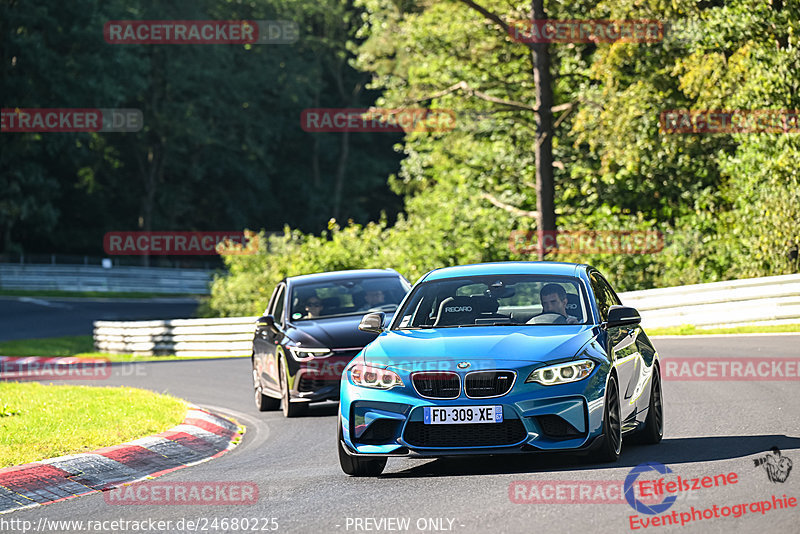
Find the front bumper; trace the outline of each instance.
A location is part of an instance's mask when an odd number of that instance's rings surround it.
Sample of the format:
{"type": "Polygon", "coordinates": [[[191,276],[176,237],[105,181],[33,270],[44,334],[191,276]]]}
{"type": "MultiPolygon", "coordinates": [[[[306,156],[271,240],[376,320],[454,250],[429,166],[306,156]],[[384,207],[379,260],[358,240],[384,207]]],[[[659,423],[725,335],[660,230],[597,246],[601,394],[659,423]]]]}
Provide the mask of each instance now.
{"type": "Polygon", "coordinates": [[[290,396],[293,402],[317,402],[329,400],[338,401],[340,396],[340,383],[343,371],[358,350],[350,350],[342,354],[335,352],[332,356],[301,362],[292,362],[290,370],[292,374],[289,381],[290,396]]]}
{"type": "Polygon", "coordinates": [[[386,391],[354,386],[344,374],[342,378],[340,411],[344,449],[352,455],[377,456],[433,457],[483,454],[500,454],[551,451],[569,451],[578,453],[591,449],[601,435],[606,381],[608,365],[599,365],[588,378],[575,383],[550,386],[524,382],[531,369],[518,369],[517,382],[508,394],[498,397],[479,399],[465,397],[463,390],[458,398],[447,400],[421,398],[411,385],[409,377],[403,377],[405,386],[386,391]],[[502,406],[503,422],[453,425],[424,425],[423,408],[427,406],[484,406],[489,405],[502,406]]]}

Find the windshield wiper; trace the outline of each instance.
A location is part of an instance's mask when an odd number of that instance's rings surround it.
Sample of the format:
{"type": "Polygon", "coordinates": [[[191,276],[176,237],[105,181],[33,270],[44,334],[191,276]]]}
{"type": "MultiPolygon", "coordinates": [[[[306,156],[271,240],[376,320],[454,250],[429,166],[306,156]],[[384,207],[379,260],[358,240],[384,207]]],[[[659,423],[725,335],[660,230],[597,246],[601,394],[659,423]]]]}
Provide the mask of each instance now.
{"type": "Polygon", "coordinates": [[[480,323],[470,324],[456,325],[459,327],[471,327],[492,326],[523,326],[519,323],[505,322],[493,322],[491,323],[480,323]]]}
{"type": "Polygon", "coordinates": [[[397,329],[399,330],[422,329],[447,328],[454,328],[459,327],[464,325],[441,325],[437,326],[433,325],[419,325],[412,327],[401,327],[397,329]]]}

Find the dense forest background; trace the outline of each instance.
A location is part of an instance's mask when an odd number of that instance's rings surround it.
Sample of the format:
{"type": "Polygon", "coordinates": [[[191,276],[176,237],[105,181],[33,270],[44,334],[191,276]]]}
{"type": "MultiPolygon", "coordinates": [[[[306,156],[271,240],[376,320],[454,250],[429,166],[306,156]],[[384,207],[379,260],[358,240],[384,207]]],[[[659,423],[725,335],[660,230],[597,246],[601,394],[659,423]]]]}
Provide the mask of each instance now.
{"type": "Polygon", "coordinates": [[[68,2],[0,0],[3,69],[1,86],[2,108],[137,108],[143,112],[144,128],[138,133],[2,133],[0,163],[0,252],[48,252],[103,256],[102,238],[107,231],[160,230],[239,230],[250,228],[280,231],[285,224],[309,232],[319,232],[331,217],[362,222],[377,219],[383,210],[392,218],[402,207],[402,199],[388,188],[387,177],[398,170],[401,157],[392,147],[403,139],[398,134],[312,135],[300,129],[301,110],[313,107],[369,107],[381,93],[366,87],[372,76],[349,66],[348,44],[360,24],[353,8],[336,2],[189,0],[166,2],[150,0],[72,0],[68,2]],[[114,45],[104,42],[103,27],[108,20],[296,20],[302,38],[292,45],[114,45]]]}
{"type": "MultiPolygon", "coordinates": [[[[283,232],[263,240],[259,255],[224,257],[228,271],[216,279],[206,313],[226,315],[259,314],[275,282],[285,275],[344,268],[393,267],[413,281],[431,268],[482,261],[535,259],[508,246],[511,232],[536,230],[534,73],[530,48],[512,39],[498,23],[530,19],[531,3],[500,0],[319,0],[214,0],[177,2],[76,0],[60,4],[0,0],[3,107],[113,107],[142,109],[146,128],[136,134],[0,134],[0,247],[4,251],[63,251],[101,254],[103,233],[110,230],[227,230],[244,228],[283,232]],[[102,40],[102,24],[113,19],[280,19],[297,21],[301,37],[294,45],[108,45],[102,40]],[[299,127],[301,110],[314,107],[370,107],[454,109],[457,119],[454,131],[406,133],[308,133],[299,127]]],[[[547,259],[588,262],[603,270],[621,291],[800,271],[800,138],[797,133],[676,134],[659,131],[659,115],[666,110],[800,110],[800,2],[785,0],[692,1],[688,0],[543,1],[546,14],[551,19],[660,20],[669,29],[658,43],[555,43],[549,45],[555,102],[553,146],[557,227],[564,230],[657,230],[665,234],[665,249],[653,254],[557,254],[547,259]]]]}

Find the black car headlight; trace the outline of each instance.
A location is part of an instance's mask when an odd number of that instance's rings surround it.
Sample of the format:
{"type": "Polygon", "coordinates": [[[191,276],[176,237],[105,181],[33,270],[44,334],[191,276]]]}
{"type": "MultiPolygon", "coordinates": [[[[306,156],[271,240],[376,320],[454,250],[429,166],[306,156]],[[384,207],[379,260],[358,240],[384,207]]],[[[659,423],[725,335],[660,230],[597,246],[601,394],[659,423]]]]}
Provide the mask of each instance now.
{"type": "Polygon", "coordinates": [[[546,386],[573,382],[581,380],[589,376],[595,366],[595,362],[591,360],[585,359],[575,361],[552,365],[536,369],[526,378],[526,383],[535,382],[546,386]]]}
{"type": "Polygon", "coordinates": [[[295,360],[299,362],[303,362],[312,360],[316,358],[322,358],[330,356],[333,352],[327,348],[308,348],[292,347],[288,347],[290,353],[295,360]]]}

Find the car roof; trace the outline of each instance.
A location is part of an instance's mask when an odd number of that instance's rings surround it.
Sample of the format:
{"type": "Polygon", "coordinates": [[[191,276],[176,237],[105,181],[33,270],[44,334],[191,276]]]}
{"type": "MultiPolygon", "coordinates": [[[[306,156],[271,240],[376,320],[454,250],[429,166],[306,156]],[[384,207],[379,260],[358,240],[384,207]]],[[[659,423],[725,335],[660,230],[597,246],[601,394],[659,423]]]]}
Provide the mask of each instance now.
{"type": "Polygon", "coordinates": [[[434,270],[424,277],[424,281],[470,276],[508,274],[521,274],[554,275],[580,277],[579,273],[586,270],[589,265],[572,263],[539,261],[507,261],[475,264],[442,268],[434,270]]]}
{"type": "Polygon", "coordinates": [[[286,278],[285,281],[292,284],[311,282],[320,282],[337,281],[349,279],[358,279],[368,277],[385,277],[389,278],[393,277],[397,278],[402,277],[398,272],[392,269],[361,269],[357,270],[353,270],[335,271],[301,275],[286,278]]]}

